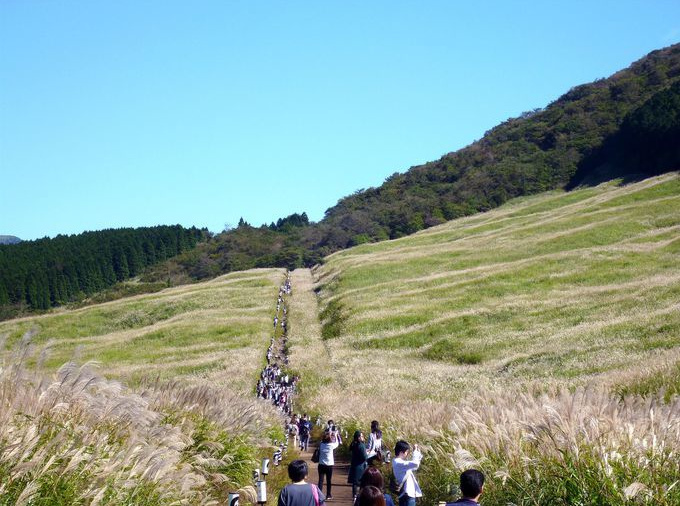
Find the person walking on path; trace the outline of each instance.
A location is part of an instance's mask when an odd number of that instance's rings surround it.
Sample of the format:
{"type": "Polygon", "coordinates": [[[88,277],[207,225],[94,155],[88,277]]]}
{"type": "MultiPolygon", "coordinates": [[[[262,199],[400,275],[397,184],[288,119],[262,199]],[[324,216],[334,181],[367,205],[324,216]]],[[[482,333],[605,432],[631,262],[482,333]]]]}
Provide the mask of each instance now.
{"type": "Polygon", "coordinates": [[[298,427],[299,427],[300,445],[300,451],[307,451],[310,437],[311,428],[311,423],[307,414],[305,413],[299,422],[298,427]]]}
{"type": "Polygon", "coordinates": [[[332,500],[332,495],[331,490],[332,482],[333,468],[335,463],[334,458],[334,450],[339,446],[339,442],[336,439],[334,442],[329,431],[324,433],[322,441],[319,446],[319,456],[318,473],[319,477],[318,484],[318,489],[323,490],[323,483],[324,475],[326,478],[326,500],[332,500]]]}
{"type": "Polygon", "coordinates": [[[399,499],[399,506],[415,506],[417,497],[422,497],[422,492],[415,476],[414,472],[419,468],[422,458],[422,454],[419,449],[418,445],[414,445],[413,454],[411,460],[406,460],[410,451],[410,445],[405,441],[401,440],[396,443],[394,452],[395,456],[392,462],[393,473],[398,486],[397,491],[399,499]]]}
{"type": "Polygon", "coordinates": [[[352,443],[350,445],[351,457],[349,474],[348,475],[348,483],[352,483],[352,493],[353,499],[356,498],[361,478],[367,466],[367,454],[364,435],[361,431],[357,430],[354,434],[352,443]]]}
{"type": "Polygon", "coordinates": [[[482,472],[475,469],[470,469],[463,472],[460,477],[460,488],[463,497],[460,499],[452,503],[447,503],[447,506],[451,506],[455,505],[462,506],[479,506],[479,499],[483,492],[483,487],[485,479],[484,475],[482,472]]]}
{"type": "Polygon", "coordinates": [[[291,484],[285,486],[281,491],[278,498],[278,506],[320,506],[326,499],[324,495],[315,484],[310,484],[305,481],[308,475],[308,468],[307,463],[303,460],[295,460],[288,465],[288,475],[292,482],[291,484]]]}

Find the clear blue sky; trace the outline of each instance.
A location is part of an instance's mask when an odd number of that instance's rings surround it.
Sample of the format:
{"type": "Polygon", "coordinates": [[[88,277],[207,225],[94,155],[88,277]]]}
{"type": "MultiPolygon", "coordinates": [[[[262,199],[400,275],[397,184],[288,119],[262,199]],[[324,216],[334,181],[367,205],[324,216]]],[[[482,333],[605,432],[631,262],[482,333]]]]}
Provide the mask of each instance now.
{"type": "Polygon", "coordinates": [[[342,197],[358,189],[379,185],[388,176],[465,146],[505,119],[547,104],[572,86],[608,76],[655,49],[680,41],[680,1],[410,1],[183,1],[1,0],[0,13],[0,233],[28,239],[114,227],[181,223],[221,231],[226,223],[235,225],[241,216],[255,226],[303,210],[315,221],[342,197]]]}

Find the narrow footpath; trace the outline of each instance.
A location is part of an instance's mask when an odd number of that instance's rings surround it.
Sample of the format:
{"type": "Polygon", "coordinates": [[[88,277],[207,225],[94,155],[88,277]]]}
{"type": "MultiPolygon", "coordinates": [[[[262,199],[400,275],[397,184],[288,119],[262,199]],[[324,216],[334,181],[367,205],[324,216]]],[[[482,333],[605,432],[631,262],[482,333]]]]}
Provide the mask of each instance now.
{"type": "MultiPolygon", "coordinates": [[[[352,486],[346,482],[349,470],[349,461],[339,458],[336,453],[335,460],[335,465],[333,470],[332,483],[332,494],[333,498],[328,504],[343,506],[352,506],[352,486]]],[[[318,484],[318,464],[312,463],[311,458],[314,451],[318,444],[318,441],[311,440],[306,452],[301,452],[301,458],[307,462],[309,467],[309,475],[308,482],[318,484]]],[[[322,488],[323,494],[327,493],[325,482],[322,488]]]]}
{"type": "MultiPolygon", "coordinates": [[[[266,364],[255,387],[256,396],[270,402],[281,410],[283,416],[289,417],[295,414],[295,395],[299,377],[292,377],[286,370],[289,363],[288,350],[288,319],[289,313],[288,300],[293,294],[291,273],[287,272],[285,280],[279,290],[273,322],[273,330],[266,356],[266,364]]],[[[332,480],[332,499],[327,503],[340,506],[352,506],[352,487],[347,482],[350,462],[338,456],[336,451],[332,480]]],[[[300,450],[300,458],[306,461],[309,467],[308,482],[318,484],[318,464],[312,462],[311,457],[319,443],[318,438],[311,438],[307,451],[300,450]]],[[[282,459],[282,453],[296,444],[297,438],[290,437],[285,445],[283,442],[273,456],[273,462],[276,466],[282,459]]],[[[311,293],[311,274],[308,269],[300,269],[294,272],[293,278],[298,278],[311,293]]],[[[318,326],[318,315],[304,315],[313,320],[314,325],[318,326]]],[[[326,483],[320,489],[327,495],[326,483]]],[[[312,326],[310,322],[299,322],[303,325],[312,326]]],[[[315,328],[316,334],[320,330],[315,328]]]]}

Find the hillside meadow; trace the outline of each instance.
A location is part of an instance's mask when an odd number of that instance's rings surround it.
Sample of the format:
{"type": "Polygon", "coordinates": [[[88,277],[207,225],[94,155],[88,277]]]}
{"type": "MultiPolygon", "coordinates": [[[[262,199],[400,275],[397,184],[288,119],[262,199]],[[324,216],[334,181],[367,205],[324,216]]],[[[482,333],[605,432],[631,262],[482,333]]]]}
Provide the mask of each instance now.
{"type": "MultiPolygon", "coordinates": [[[[675,173],[630,184],[618,181],[568,192],[558,191],[512,201],[494,211],[452,221],[402,239],[357,247],[331,255],[306,283],[319,294],[321,325],[316,334],[292,341],[292,364],[304,377],[303,399],[310,408],[340,419],[348,426],[367,427],[373,418],[384,422],[388,442],[403,436],[425,443],[428,458],[421,473],[428,504],[451,497],[448,490],[460,470],[473,464],[484,469],[491,479],[484,504],[620,504],[629,503],[680,504],[680,315],[680,177],[675,173]]],[[[293,302],[292,316],[316,311],[313,300],[293,302]]]]}
{"type": "Polygon", "coordinates": [[[0,322],[0,335],[6,335],[6,347],[11,349],[28,330],[35,334],[32,339],[33,346],[48,349],[42,364],[49,371],[74,358],[80,363],[96,361],[109,377],[124,379],[129,385],[151,375],[188,381],[207,380],[216,385],[228,385],[238,391],[250,393],[260,369],[268,342],[278,289],[284,274],[283,269],[263,269],[232,273],[204,283],[171,288],[158,293],[127,298],[71,311],[55,311],[43,316],[0,322]]]}
{"type": "Polygon", "coordinates": [[[224,504],[229,492],[240,489],[244,500],[252,497],[251,474],[262,456],[271,456],[271,441],[283,437],[280,415],[269,403],[254,400],[253,387],[264,362],[278,290],[285,274],[281,269],[262,269],[230,274],[205,283],[168,289],[156,294],[138,296],[76,310],[53,311],[42,316],[0,323],[3,339],[0,366],[0,504],[108,504],[113,505],[224,504]]]}

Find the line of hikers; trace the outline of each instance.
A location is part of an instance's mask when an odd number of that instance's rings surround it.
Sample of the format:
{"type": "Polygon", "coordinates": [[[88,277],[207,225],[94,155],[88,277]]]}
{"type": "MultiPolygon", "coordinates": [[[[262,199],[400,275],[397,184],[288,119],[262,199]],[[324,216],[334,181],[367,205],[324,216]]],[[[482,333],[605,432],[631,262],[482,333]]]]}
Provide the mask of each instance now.
{"type": "MultiPolygon", "coordinates": [[[[351,484],[354,506],[395,506],[391,493],[398,497],[398,506],[415,506],[417,497],[423,497],[415,472],[419,469],[423,456],[417,444],[412,447],[408,442],[401,440],[396,443],[394,450],[394,459],[382,446],[382,432],[377,421],[371,423],[371,432],[367,443],[362,431],[357,430],[354,434],[350,447],[351,459],[347,482],[351,484]],[[381,471],[376,465],[381,462],[391,463],[393,477],[390,481],[389,494],[385,489],[385,481],[381,471]]],[[[326,501],[332,500],[331,485],[334,463],[334,451],[341,443],[340,434],[333,420],[329,420],[323,433],[322,440],[312,457],[312,462],[318,462],[319,484],[310,484],[306,482],[309,469],[305,460],[295,460],[288,465],[288,474],[292,483],[283,488],[279,495],[278,506],[318,506],[326,501]],[[322,493],[324,477],[326,482],[326,494],[322,493]]],[[[484,475],[479,470],[471,469],[462,473],[460,477],[460,487],[462,498],[446,505],[476,506],[483,491],[484,475]]]]}
{"type": "Polygon", "coordinates": [[[279,289],[275,314],[273,320],[274,329],[266,355],[267,364],[261,373],[255,387],[257,397],[269,400],[282,411],[287,414],[292,413],[293,398],[299,378],[295,376],[290,376],[282,370],[282,365],[288,365],[288,359],[286,348],[288,340],[287,329],[287,309],[284,296],[292,294],[292,289],[289,272],[285,281],[279,289]],[[281,327],[280,339],[277,339],[277,326],[281,327]]]}

